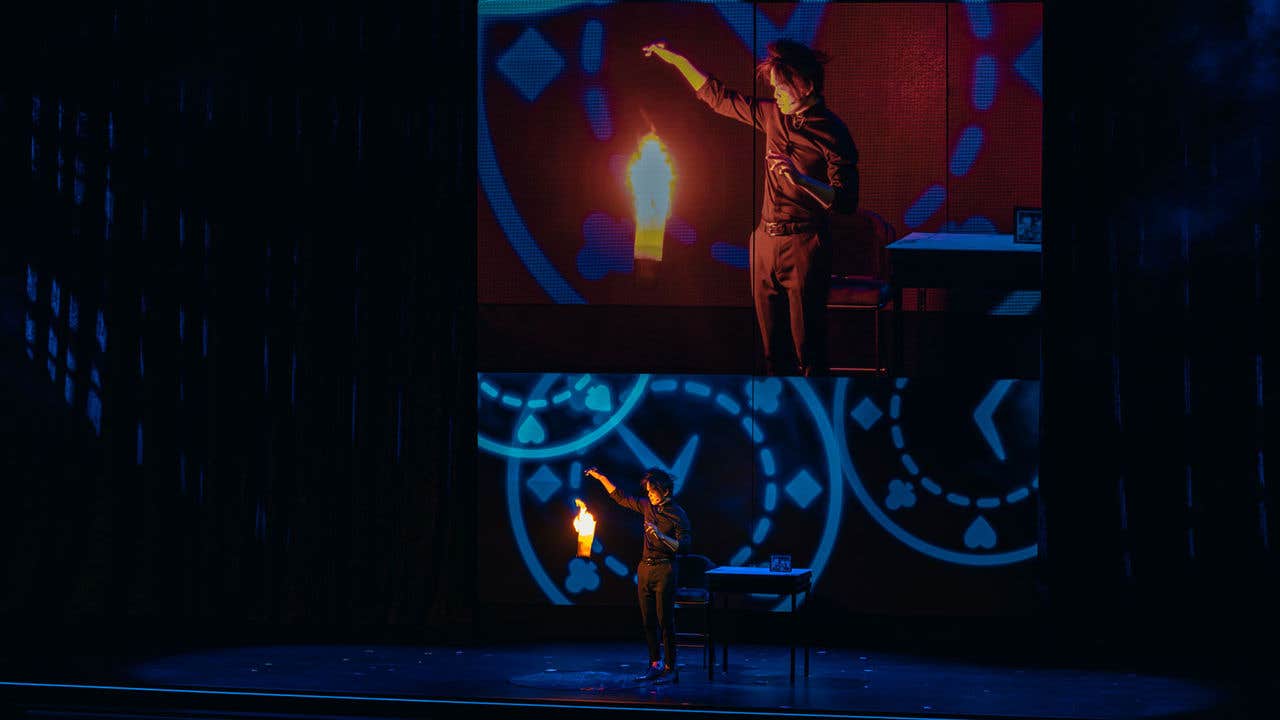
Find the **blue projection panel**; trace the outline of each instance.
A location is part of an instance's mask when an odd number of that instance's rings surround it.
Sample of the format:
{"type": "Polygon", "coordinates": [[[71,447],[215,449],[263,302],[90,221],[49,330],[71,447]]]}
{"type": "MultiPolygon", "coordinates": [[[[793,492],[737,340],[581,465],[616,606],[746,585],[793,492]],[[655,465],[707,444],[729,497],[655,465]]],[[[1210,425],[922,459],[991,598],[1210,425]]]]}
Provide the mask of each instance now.
{"type": "MultiPolygon", "coordinates": [[[[775,553],[792,554],[794,566],[814,569],[815,595],[848,607],[877,606],[912,587],[967,578],[989,584],[1026,582],[1025,561],[1036,556],[1039,386],[1037,381],[764,378],[737,375],[478,374],[481,592],[495,601],[570,604],[622,604],[634,601],[634,568],[641,549],[641,523],[637,515],[615,504],[583,469],[594,465],[630,494],[639,494],[638,478],[647,467],[659,467],[674,475],[676,499],[690,516],[694,553],[709,555],[717,564],[758,565],[775,553]],[[597,520],[595,553],[588,559],[577,558],[573,521],[580,498],[597,520]],[[863,602],[869,586],[877,586],[881,601],[863,602]]],[[[947,597],[908,597],[905,611],[940,610],[947,597]]],[[[750,598],[757,607],[779,609],[778,597],[750,598]]]]}

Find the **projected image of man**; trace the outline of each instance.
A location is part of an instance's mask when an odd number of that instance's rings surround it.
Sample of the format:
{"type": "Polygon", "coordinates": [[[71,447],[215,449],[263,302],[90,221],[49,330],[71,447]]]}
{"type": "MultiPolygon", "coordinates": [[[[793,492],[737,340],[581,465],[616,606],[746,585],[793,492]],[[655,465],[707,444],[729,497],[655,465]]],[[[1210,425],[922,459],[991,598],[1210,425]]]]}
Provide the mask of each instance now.
{"type": "Polygon", "coordinates": [[[773,99],[745,96],[725,87],[719,80],[698,70],[688,59],[658,42],[643,47],[646,56],[655,56],[677,68],[702,101],[719,113],[754,127],[765,134],[766,169],[760,225],[753,231],[751,246],[751,288],[769,374],[823,375],[828,369],[825,315],[831,268],[829,213],[854,213],[858,202],[857,150],[845,124],[826,106],[822,94],[827,56],[793,40],[782,40],[769,44],[766,57],[757,67],[758,75],[773,87],[773,99]]]}

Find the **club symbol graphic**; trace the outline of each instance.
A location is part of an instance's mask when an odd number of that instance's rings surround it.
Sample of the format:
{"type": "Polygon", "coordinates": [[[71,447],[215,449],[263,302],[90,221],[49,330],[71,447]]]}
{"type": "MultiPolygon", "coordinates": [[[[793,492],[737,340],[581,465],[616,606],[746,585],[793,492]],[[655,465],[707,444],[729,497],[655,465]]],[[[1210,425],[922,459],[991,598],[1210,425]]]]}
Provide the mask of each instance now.
{"type": "Polygon", "coordinates": [[[990,566],[1018,563],[1036,555],[1037,510],[1031,496],[1038,491],[1038,381],[1002,380],[986,384],[933,381],[883,380],[859,381],[842,378],[837,380],[831,414],[838,427],[844,473],[856,497],[878,524],[908,547],[939,560],[963,565],[990,566]]]}
{"type": "MultiPolygon", "coordinates": [[[[610,501],[600,502],[599,488],[583,487],[582,468],[600,464],[625,488],[647,467],[659,467],[674,475],[676,497],[692,519],[695,551],[735,565],[766,561],[771,552],[785,551],[820,578],[838,534],[844,491],[837,446],[822,400],[804,378],[785,381],[737,376],[634,376],[484,375],[481,381],[482,428],[494,433],[481,443],[481,449],[505,458],[507,508],[513,536],[532,578],[550,601],[567,605],[597,595],[629,599],[635,581],[631,568],[639,553],[639,525],[610,501]],[[591,558],[572,558],[573,545],[560,541],[576,500],[585,497],[599,523],[591,558]],[[557,452],[532,452],[519,437],[529,418],[536,418],[548,436],[536,444],[557,452]],[[611,392],[620,404],[612,411],[603,399],[611,392]],[[590,582],[584,562],[598,572],[598,582],[590,582]],[[740,529],[700,534],[699,527],[740,529]],[[495,429],[503,423],[508,428],[503,436],[495,429]]],[[[761,607],[780,606],[778,598],[770,596],[750,600],[761,607]]]]}

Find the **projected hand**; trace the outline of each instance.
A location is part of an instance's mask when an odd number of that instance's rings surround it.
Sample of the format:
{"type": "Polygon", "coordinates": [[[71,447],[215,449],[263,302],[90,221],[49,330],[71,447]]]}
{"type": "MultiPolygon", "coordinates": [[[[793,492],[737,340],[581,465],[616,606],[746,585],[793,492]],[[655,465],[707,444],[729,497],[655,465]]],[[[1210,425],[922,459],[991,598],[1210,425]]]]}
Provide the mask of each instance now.
{"type": "Polygon", "coordinates": [[[658,41],[645,46],[642,51],[647,58],[656,55],[665,62],[673,64],[681,58],[679,54],[667,49],[664,41],[658,41]]]}
{"type": "Polygon", "coordinates": [[[656,525],[650,521],[646,521],[644,525],[646,533],[656,535],[657,531],[656,525]]]}
{"type": "Polygon", "coordinates": [[[678,70],[694,91],[700,91],[709,78],[694,66],[688,59],[676,52],[668,50],[664,41],[656,41],[643,47],[642,51],[647,58],[655,55],[678,70]]]}
{"type": "Polygon", "coordinates": [[[781,175],[794,184],[798,182],[797,177],[799,173],[790,157],[781,153],[774,152],[766,154],[766,159],[769,165],[769,171],[781,175]]]}

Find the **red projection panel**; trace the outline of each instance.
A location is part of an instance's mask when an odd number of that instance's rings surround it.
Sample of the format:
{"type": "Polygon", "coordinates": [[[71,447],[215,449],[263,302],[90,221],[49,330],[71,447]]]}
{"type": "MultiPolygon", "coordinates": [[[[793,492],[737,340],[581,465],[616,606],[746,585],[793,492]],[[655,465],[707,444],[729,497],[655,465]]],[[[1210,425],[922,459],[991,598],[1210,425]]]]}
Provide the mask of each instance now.
{"type": "Polygon", "coordinates": [[[883,215],[901,235],[912,230],[1011,231],[1014,206],[1040,206],[1042,92],[1039,51],[1043,9],[1039,3],[965,4],[919,3],[800,3],[796,4],[626,3],[569,5],[550,10],[514,2],[483,6],[480,19],[477,187],[478,301],[483,304],[576,303],[625,305],[748,306],[747,237],[759,216],[758,187],[764,166],[761,146],[754,131],[703,106],[676,69],[641,53],[641,46],[660,39],[736,90],[753,93],[753,66],[765,42],[780,36],[810,42],[833,58],[827,68],[826,101],[848,126],[860,153],[861,207],[883,215]],[[670,155],[675,178],[661,261],[647,283],[636,276],[634,258],[635,210],[626,181],[626,165],[648,132],[655,131],[670,155]]]}

